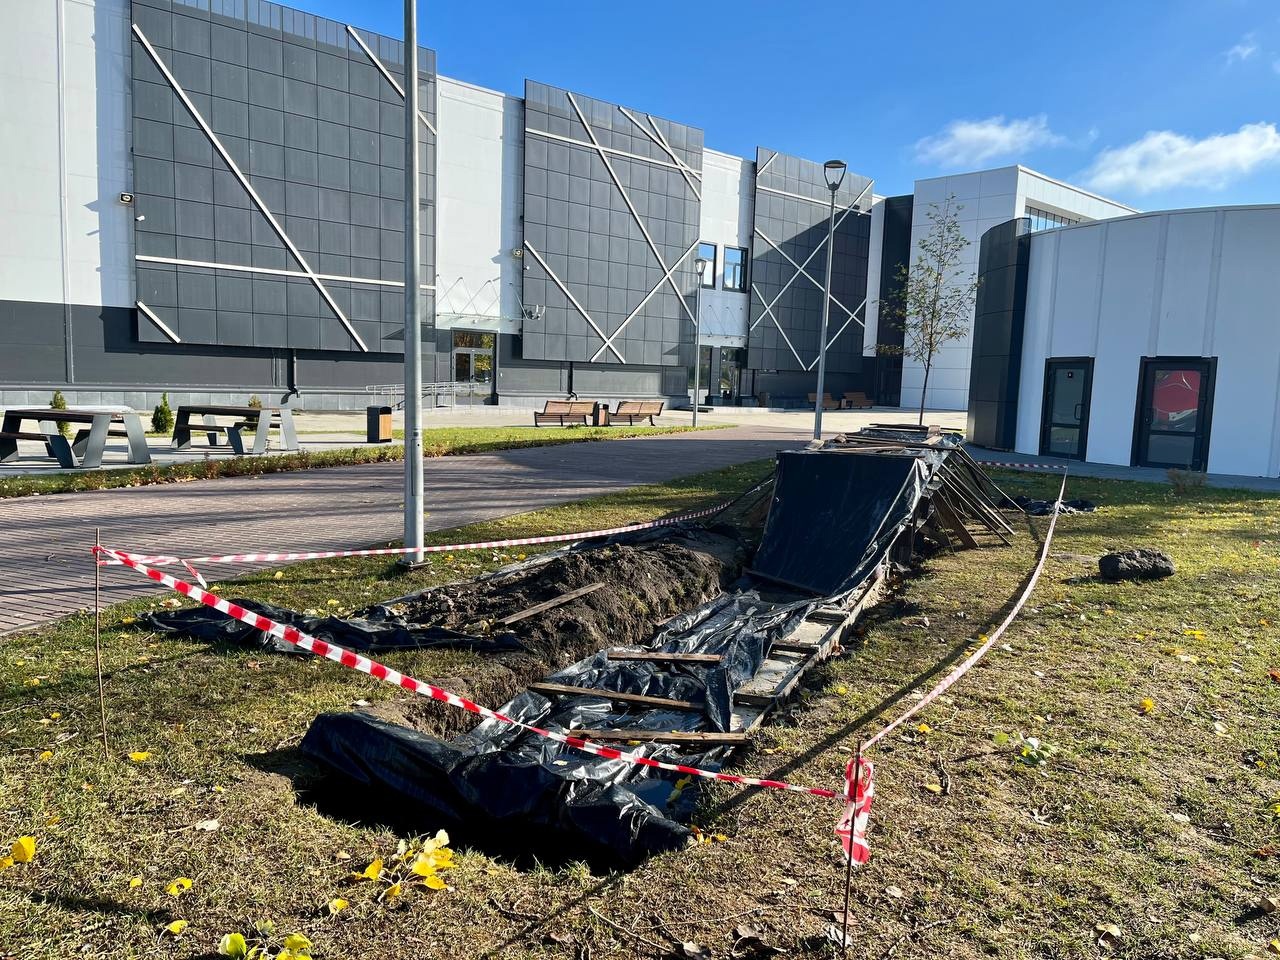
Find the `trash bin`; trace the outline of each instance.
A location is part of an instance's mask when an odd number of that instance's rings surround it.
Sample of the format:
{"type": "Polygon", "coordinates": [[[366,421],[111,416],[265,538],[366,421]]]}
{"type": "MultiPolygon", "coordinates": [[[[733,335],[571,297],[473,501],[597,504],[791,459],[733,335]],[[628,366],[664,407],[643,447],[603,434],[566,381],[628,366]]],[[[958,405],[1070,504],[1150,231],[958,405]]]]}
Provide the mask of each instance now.
{"type": "Polygon", "coordinates": [[[367,411],[367,434],[366,439],[368,443],[389,443],[393,440],[392,427],[392,406],[368,406],[367,411]]]}
{"type": "Polygon", "coordinates": [[[593,408],[592,419],[593,426],[610,426],[610,417],[609,404],[597,402],[593,408]]]}

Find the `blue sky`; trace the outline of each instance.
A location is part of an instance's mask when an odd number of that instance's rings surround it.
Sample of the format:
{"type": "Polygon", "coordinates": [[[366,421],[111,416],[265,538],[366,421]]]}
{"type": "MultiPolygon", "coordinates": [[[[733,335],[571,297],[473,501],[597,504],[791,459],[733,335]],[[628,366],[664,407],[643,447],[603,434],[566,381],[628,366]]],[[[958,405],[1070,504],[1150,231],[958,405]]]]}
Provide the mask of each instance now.
{"type": "MultiPolygon", "coordinates": [[[[1096,2],[911,0],[887,3],[700,2],[450,2],[420,4],[422,42],[438,51],[441,74],[521,95],[525,76],[704,128],[708,147],[753,158],[757,144],[811,158],[844,157],[854,170],[876,179],[877,194],[909,193],[914,179],[1019,162],[1143,209],[1280,201],[1280,5],[1272,0],[1165,0],[1096,2]]],[[[290,4],[395,37],[402,34],[402,4],[396,0],[295,0],[290,4]]]]}

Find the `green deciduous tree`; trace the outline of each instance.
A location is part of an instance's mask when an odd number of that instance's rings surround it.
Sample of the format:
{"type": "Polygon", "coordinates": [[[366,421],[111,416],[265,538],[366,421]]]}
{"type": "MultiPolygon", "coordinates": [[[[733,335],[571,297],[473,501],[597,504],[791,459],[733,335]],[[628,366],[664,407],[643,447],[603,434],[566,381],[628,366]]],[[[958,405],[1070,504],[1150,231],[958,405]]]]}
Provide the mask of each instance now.
{"type": "Polygon", "coordinates": [[[898,269],[896,292],[881,304],[890,322],[904,332],[903,346],[887,348],[921,364],[924,372],[918,422],[923,424],[925,401],[931,370],[937,354],[947,342],[964,337],[971,328],[978,281],[976,274],[962,271],[963,254],[970,242],[964,235],[959,223],[960,205],[950,196],[941,204],[930,204],[927,214],[930,224],[928,232],[918,241],[914,262],[898,269]]]}

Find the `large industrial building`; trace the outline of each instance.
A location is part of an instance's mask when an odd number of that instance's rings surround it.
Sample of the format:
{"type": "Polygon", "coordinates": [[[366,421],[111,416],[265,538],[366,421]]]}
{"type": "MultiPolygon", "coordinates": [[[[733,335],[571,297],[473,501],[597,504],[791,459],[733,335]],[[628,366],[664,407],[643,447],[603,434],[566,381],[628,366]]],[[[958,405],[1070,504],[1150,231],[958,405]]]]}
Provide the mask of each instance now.
{"type": "MultiPolygon", "coordinates": [[[[0,208],[0,402],[43,402],[58,388],[74,403],[123,403],[147,409],[166,391],[173,402],[262,397],[318,409],[362,407],[385,385],[400,382],[403,344],[403,49],[400,41],[260,0],[50,0],[12,5],[0,46],[4,191],[0,208]]],[[[661,397],[688,404],[697,341],[706,402],[801,407],[816,387],[830,198],[821,163],[761,146],[748,158],[709,149],[699,128],[530,78],[519,97],[439,76],[433,52],[423,51],[419,75],[425,380],[465,384],[474,401],[528,406],[571,394],[597,400],[661,397]],[[695,260],[710,264],[699,284],[695,260]]],[[[1199,275],[1265,286],[1263,279],[1238,277],[1234,225],[1271,214],[1228,211],[1140,216],[1134,210],[1019,166],[920,180],[911,195],[884,197],[854,156],[838,193],[826,373],[828,392],[860,391],[881,405],[917,406],[924,371],[893,351],[903,334],[879,309],[917,249],[932,203],[958,203],[973,271],[983,273],[978,335],[949,344],[935,360],[925,401],[932,408],[971,409],[971,428],[1006,448],[1125,460],[1118,424],[1143,417],[1132,409],[1099,417],[1108,345],[1134,322],[1107,307],[1126,282],[1122,239],[1147,228],[1163,238],[1140,268],[1187,283],[1199,275]],[[1093,417],[1078,446],[1041,442],[1040,391],[1067,342],[1076,356],[1095,357],[1093,417]],[[1183,223],[1215,223],[1204,248],[1178,245],[1183,223]],[[1017,313],[1019,331],[994,334],[980,320],[1017,313]],[[1015,259],[998,277],[979,256],[1015,259]],[[1027,286],[1004,290],[995,280],[1005,275],[1027,286]],[[1073,250],[1095,237],[1093,260],[1073,250]],[[1169,250],[1188,260],[1165,272],[1169,250]]],[[[1144,305],[1144,356],[1165,356],[1166,329],[1199,323],[1202,337],[1176,337],[1178,353],[1210,364],[1195,383],[1240,383],[1222,341],[1234,324],[1260,322],[1213,306],[1237,288],[1213,278],[1200,307],[1174,290],[1144,305]],[[1167,320],[1174,306],[1197,317],[1167,320]]],[[[1130,459],[1276,473],[1279,442],[1272,410],[1269,453],[1236,460],[1221,423],[1189,453],[1183,441],[1158,441],[1159,457],[1129,436],[1130,459]]],[[[1140,372],[1128,371],[1113,389],[1137,395],[1140,372]]]]}

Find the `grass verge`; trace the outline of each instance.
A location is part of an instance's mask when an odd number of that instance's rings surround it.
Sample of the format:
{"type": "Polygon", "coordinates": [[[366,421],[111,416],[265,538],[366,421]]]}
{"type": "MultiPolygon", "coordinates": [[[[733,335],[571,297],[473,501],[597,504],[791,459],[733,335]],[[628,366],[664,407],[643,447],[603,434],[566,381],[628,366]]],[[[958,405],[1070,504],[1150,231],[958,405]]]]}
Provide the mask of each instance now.
{"type": "MultiPolygon", "coordinates": [[[[7,498],[170,483],[224,477],[253,475],[401,460],[405,454],[402,443],[264,456],[214,457],[189,463],[144,466],[136,468],[59,473],[39,476],[18,475],[0,478],[0,499],[7,498]]],[[[424,430],[424,456],[437,457],[580,442],[621,439],[723,428],[726,424],[694,427],[683,425],[658,427],[453,427],[424,430]]]]}
{"type": "MultiPolygon", "coordinates": [[[[1245,493],[1084,479],[1070,481],[1068,494],[1098,500],[1099,512],[1063,517],[1042,583],[1006,641],[904,735],[879,750],[871,864],[854,875],[853,926],[858,957],[1263,957],[1280,933],[1280,916],[1255,909],[1280,883],[1277,732],[1280,686],[1267,672],[1280,666],[1280,499],[1245,493]],[[1097,553],[1131,543],[1160,546],[1179,564],[1175,578],[1152,584],[1105,584],[1093,578],[1097,553]]],[[[289,753],[316,712],[398,695],[395,690],[327,663],[150,637],[122,623],[153,601],[135,601],[109,610],[104,635],[113,760],[100,758],[90,622],[83,616],[8,641],[0,651],[0,790],[5,844],[22,833],[37,837],[36,859],[0,873],[0,945],[20,957],[206,956],[223,934],[266,919],[311,938],[315,957],[626,957],[674,952],[686,941],[725,957],[760,941],[806,955],[831,955],[823,935],[841,906],[843,870],[831,832],[837,805],[770,791],[707,790],[697,820],[717,841],[653,859],[631,873],[596,876],[583,867],[519,869],[475,851],[460,851],[446,892],[416,888],[389,900],[386,886],[347,879],[376,857],[391,858],[399,838],[379,828],[333,821],[296,799],[289,753]],[[191,891],[173,898],[163,888],[178,875],[193,879],[191,891]],[[175,918],[190,921],[179,939],[161,931],[175,918]],[[350,902],[334,917],[322,908],[334,896],[350,902]]],[[[1037,541],[1024,531],[1012,547],[938,556],[867,627],[862,643],[819,675],[787,719],[758,733],[741,767],[803,783],[834,785],[855,741],[901,710],[1000,617],[1033,561],[1037,541]]],[[[251,576],[222,591],[300,607],[341,610],[395,592],[491,569],[502,557],[437,557],[426,570],[404,575],[381,561],[323,561],[251,576]]],[[[690,508],[747,487],[763,470],[759,463],[439,534],[436,542],[607,525],[690,508]]],[[[421,677],[470,675],[484,663],[470,654],[420,652],[398,656],[391,664],[421,677]]],[[[1010,493],[1053,494],[1055,478],[1003,476],[1010,493]]]]}

